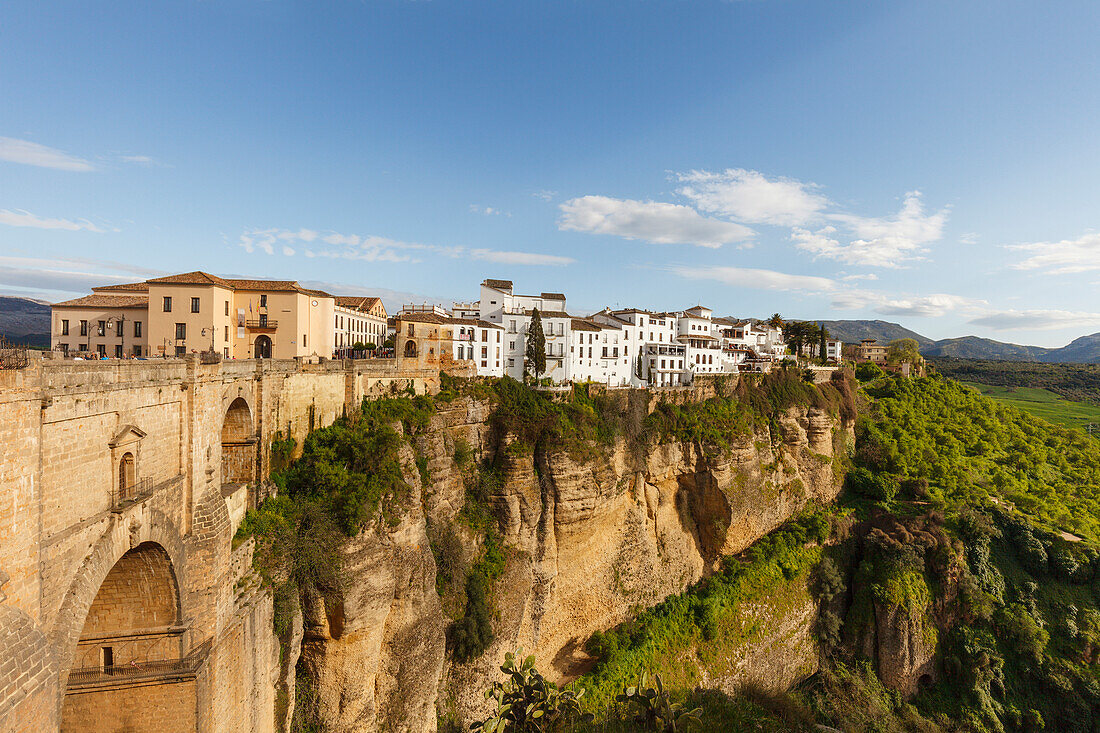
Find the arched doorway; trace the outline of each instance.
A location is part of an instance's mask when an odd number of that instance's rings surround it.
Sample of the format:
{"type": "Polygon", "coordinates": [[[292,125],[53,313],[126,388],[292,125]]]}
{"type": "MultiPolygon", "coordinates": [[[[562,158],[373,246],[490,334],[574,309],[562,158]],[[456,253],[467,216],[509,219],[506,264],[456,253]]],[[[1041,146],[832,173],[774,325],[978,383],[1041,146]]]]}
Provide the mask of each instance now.
{"type": "Polygon", "coordinates": [[[67,732],[102,731],[107,720],[111,729],[133,731],[194,731],[196,702],[195,675],[202,657],[187,655],[186,629],[182,626],[178,585],[172,562],[164,547],[154,542],[144,542],[124,554],[106,575],[86,615],[68,678],[63,704],[61,729],[67,732]]]}
{"type": "Polygon", "coordinates": [[[251,483],[254,479],[254,464],[256,440],[249,405],[243,397],[236,397],[227,410],[223,424],[221,441],[222,447],[222,483],[251,483]]]}
{"type": "Polygon", "coordinates": [[[254,352],[255,358],[271,358],[272,350],[272,342],[269,336],[265,335],[260,335],[255,339],[254,352]]]}
{"type": "Polygon", "coordinates": [[[411,340],[407,340],[405,344],[403,353],[404,357],[411,358],[415,358],[417,355],[417,349],[415,341],[411,340]]]}
{"type": "Polygon", "coordinates": [[[135,463],[134,455],[128,451],[122,457],[119,463],[118,490],[119,501],[124,501],[129,498],[131,492],[136,482],[135,463]]]}

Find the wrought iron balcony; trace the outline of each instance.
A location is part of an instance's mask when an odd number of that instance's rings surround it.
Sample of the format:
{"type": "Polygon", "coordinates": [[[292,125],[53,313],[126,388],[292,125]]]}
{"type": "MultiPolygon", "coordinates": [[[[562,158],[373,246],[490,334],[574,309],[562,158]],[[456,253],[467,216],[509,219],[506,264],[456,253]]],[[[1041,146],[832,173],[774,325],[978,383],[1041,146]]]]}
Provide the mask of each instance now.
{"type": "Polygon", "coordinates": [[[246,320],[245,323],[246,328],[254,330],[273,330],[277,328],[278,320],[262,319],[260,320],[246,320]]]}
{"type": "Polygon", "coordinates": [[[123,489],[115,491],[112,497],[112,510],[117,512],[135,503],[137,503],[151,496],[154,491],[154,486],[151,478],[144,478],[137,481],[133,484],[123,489]]]}
{"type": "Polygon", "coordinates": [[[96,685],[107,683],[124,683],[136,680],[155,678],[186,677],[195,675],[208,654],[212,645],[212,639],[207,639],[185,658],[170,660],[134,661],[128,664],[119,664],[104,666],[74,668],[70,670],[68,678],[68,688],[96,685]]]}

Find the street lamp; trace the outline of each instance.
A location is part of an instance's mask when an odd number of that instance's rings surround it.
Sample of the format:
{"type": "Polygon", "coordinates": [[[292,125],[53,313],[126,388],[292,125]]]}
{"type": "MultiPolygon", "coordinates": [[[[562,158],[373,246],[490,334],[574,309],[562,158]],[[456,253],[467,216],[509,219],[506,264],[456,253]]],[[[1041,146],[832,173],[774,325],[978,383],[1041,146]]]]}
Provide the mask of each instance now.
{"type": "Polygon", "coordinates": [[[201,331],[201,335],[203,336],[207,335],[207,331],[211,337],[211,346],[210,350],[213,354],[215,350],[214,342],[215,338],[215,330],[212,326],[211,328],[203,328],[201,331]]]}
{"type": "MultiPolygon", "coordinates": [[[[123,314],[117,317],[118,328],[117,329],[117,333],[121,340],[120,343],[120,359],[124,353],[124,324],[126,320],[123,314]]],[[[116,319],[112,318],[108,318],[106,325],[109,330],[113,329],[116,319]]]]}

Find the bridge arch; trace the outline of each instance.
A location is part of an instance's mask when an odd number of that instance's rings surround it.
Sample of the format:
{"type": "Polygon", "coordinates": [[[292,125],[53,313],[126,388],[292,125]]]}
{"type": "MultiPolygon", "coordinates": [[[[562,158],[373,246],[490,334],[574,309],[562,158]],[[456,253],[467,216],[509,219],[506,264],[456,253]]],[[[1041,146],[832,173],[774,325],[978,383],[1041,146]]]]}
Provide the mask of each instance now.
{"type": "Polygon", "coordinates": [[[255,463],[257,439],[255,433],[252,410],[247,400],[242,396],[238,396],[229,403],[224,416],[221,434],[221,452],[222,484],[241,483],[252,483],[255,479],[255,463]]]}
{"type": "MultiPolygon", "coordinates": [[[[75,573],[52,628],[48,635],[57,654],[58,668],[61,674],[60,689],[66,689],[70,669],[76,666],[77,650],[91,608],[107,576],[127,552],[147,543],[156,544],[165,554],[172,570],[174,586],[177,590],[187,588],[185,552],[181,537],[173,522],[160,511],[150,508],[143,508],[121,521],[115,521],[111,527],[97,542],[75,573]]],[[[178,618],[186,618],[189,614],[185,593],[179,593],[178,618]]]]}

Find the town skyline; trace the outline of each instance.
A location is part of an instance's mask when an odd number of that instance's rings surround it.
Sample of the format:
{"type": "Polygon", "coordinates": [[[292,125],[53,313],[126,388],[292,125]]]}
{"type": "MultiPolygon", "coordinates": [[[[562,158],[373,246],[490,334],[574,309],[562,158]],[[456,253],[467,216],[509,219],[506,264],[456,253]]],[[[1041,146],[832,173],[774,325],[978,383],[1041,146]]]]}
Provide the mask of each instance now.
{"type": "Polygon", "coordinates": [[[1072,2],[1053,18],[1038,5],[905,8],[786,2],[602,4],[583,8],[390,2],[329,8],[238,2],[214,7],[177,2],[167,14],[124,3],[102,13],[76,4],[43,8],[17,3],[5,11],[0,89],[13,103],[0,110],[0,293],[58,301],[78,297],[92,287],[200,269],[224,276],[294,279],[334,293],[380,295],[391,303],[468,299],[467,284],[489,276],[514,280],[518,288],[563,291],[584,314],[619,305],[663,310],[704,304],[722,316],[892,320],[935,338],[972,334],[1007,342],[1055,346],[1100,329],[1100,238],[1093,192],[1100,183],[1100,147],[1090,126],[1100,106],[1091,38],[1100,9],[1072,2]]]}

